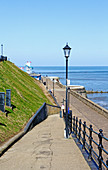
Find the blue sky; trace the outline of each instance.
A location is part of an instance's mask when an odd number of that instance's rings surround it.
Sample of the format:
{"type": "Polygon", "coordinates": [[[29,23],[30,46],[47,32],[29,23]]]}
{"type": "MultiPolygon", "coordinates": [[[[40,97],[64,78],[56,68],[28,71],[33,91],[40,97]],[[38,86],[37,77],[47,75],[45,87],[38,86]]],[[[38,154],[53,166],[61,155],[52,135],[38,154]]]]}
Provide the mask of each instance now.
{"type": "Polygon", "coordinates": [[[65,60],[62,48],[65,46],[67,41],[72,49],[71,54],[69,60],[69,65],[77,66],[100,65],[108,65],[108,0],[45,0],[0,0],[0,44],[4,44],[4,55],[7,55],[10,60],[19,66],[24,65],[26,61],[31,61],[32,65],[39,66],[53,66],[65,65],[65,60]]]}

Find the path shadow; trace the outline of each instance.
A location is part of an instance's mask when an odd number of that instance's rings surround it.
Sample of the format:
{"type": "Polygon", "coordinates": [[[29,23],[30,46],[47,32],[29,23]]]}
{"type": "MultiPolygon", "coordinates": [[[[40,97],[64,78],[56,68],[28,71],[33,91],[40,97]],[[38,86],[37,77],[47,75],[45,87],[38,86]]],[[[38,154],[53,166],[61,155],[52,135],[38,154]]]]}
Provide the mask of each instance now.
{"type": "MultiPolygon", "coordinates": [[[[6,110],[5,109],[6,117],[8,117],[8,114],[11,113],[10,111],[6,110]]],[[[11,104],[12,111],[13,110],[17,107],[15,105],[11,104]]]]}
{"type": "Polygon", "coordinates": [[[5,126],[6,128],[6,125],[2,123],[0,123],[1,126],[5,126]]]}
{"type": "Polygon", "coordinates": [[[6,117],[8,117],[8,114],[11,113],[10,111],[6,110],[5,109],[6,117]]]}
{"type": "Polygon", "coordinates": [[[16,108],[16,106],[12,104],[11,103],[12,110],[16,108]]]}

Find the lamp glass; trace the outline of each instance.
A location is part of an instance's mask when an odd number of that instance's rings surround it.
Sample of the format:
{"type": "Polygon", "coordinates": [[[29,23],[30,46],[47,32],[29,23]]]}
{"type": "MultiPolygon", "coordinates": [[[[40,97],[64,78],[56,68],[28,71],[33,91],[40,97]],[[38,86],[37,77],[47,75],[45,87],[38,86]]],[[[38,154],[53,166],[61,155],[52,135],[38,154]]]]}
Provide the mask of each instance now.
{"type": "Polygon", "coordinates": [[[69,57],[70,53],[70,49],[65,49],[64,52],[65,57],[69,57]]]}
{"type": "Polygon", "coordinates": [[[71,48],[68,46],[68,42],[64,48],[63,47],[65,57],[68,58],[69,57],[71,48]]]}

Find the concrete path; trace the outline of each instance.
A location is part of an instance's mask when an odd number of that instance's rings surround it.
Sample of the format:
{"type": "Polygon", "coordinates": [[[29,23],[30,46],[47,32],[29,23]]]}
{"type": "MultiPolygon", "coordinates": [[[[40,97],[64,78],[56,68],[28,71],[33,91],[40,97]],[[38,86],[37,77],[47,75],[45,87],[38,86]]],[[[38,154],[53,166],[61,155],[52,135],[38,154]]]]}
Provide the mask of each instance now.
{"type": "MultiPolygon", "coordinates": [[[[91,123],[93,127],[94,128],[92,129],[99,133],[99,129],[102,129],[103,131],[104,136],[108,138],[108,119],[90,107],[85,104],[74,96],[72,95],[70,95],[70,109],[72,110],[73,116],[77,117],[82,120],[83,123],[85,120],[88,127],[91,123]]],[[[55,83],[54,84],[54,95],[58,102],[61,107],[63,99],[64,98],[65,100],[66,96],[66,91],[65,89],[60,87],[55,83]]],[[[53,92],[53,83],[49,78],[48,83],[49,90],[50,88],[53,92]]],[[[104,140],[103,141],[103,145],[105,150],[108,150],[108,142],[104,140]]],[[[99,141],[98,137],[95,135],[93,135],[94,140],[98,143],[99,141]]],[[[107,155],[103,153],[103,159],[106,163],[107,157],[107,155]]],[[[98,150],[96,145],[93,142],[93,148],[95,148],[98,155],[98,150]]],[[[89,135],[89,132],[88,133],[89,135]]]]}
{"type": "MultiPolygon", "coordinates": [[[[103,129],[104,136],[105,135],[108,139],[108,119],[102,115],[100,114],[96,111],[85,104],[74,96],[72,95],[70,95],[70,109],[72,109],[73,115],[77,116],[81,119],[83,120],[81,121],[86,121],[88,126],[91,124],[93,125],[94,130],[98,132],[100,130],[98,129],[103,129]]],[[[66,96],[66,92],[64,88],[60,88],[55,82],[54,85],[54,94],[60,106],[62,105],[63,97],[65,100],[66,96]]],[[[52,90],[53,92],[53,83],[49,78],[48,80],[48,88],[52,90]]]]}
{"type": "Polygon", "coordinates": [[[0,170],[31,170],[37,170],[41,169],[52,170],[86,170],[90,169],[87,163],[83,157],[79,149],[72,138],[70,139],[65,139],[64,136],[64,123],[63,119],[59,118],[59,115],[54,115],[50,116],[43,122],[38,125],[27,134],[19,141],[6,152],[0,159],[0,170]]]}
{"type": "MultiPolygon", "coordinates": [[[[0,170],[26,170],[33,169],[39,170],[37,169],[56,170],[79,170],[90,169],[87,163],[83,157],[82,154],[72,138],[70,139],[64,139],[64,121],[57,115],[52,115],[54,116],[49,116],[45,121],[38,125],[31,131],[27,134],[19,141],[4,154],[0,159],[0,170]]],[[[108,119],[107,119],[103,116],[99,114],[91,108],[86,105],[75,97],[71,95],[70,99],[70,103],[71,103],[70,107],[72,110],[74,115],[77,116],[83,120],[81,121],[86,121],[88,126],[92,123],[94,130],[98,131],[101,127],[104,131],[104,135],[108,138],[108,129],[107,127],[108,123],[108,119]]],[[[61,107],[62,103],[64,97],[65,99],[65,90],[60,88],[58,85],[55,85],[55,95],[57,100],[61,107]]],[[[50,80],[48,84],[50,90],[51,89],[53,88],[52,83],[50,80]]],[[[107,142],[104,148],[108,148],[107,142]]]]}

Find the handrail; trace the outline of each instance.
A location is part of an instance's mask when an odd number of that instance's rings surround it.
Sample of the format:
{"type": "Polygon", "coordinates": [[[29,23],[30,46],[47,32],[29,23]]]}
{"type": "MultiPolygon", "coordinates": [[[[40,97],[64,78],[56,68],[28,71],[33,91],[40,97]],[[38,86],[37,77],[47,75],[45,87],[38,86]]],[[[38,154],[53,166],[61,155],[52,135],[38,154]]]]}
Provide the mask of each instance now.
{"type": "Polygon", "coordinates": [[[61,110],[61,107],[57,105],[57,106],[49,104],[46,103],[46,105],[53,107],[60,108],[61,110]]]}
{"type": "Polygon", "coordinates": [[[52,91],[48,91],[54,100],[58,107],[60,107],[55,97],[51,92],[52,91]]]}
{"type": "MultiPolygon", "coordinates": [[[[95,163],[99,166],[99,170],[103,170],[102,169],[103,166],[108,169],[108,158],[107,159],[106,157],[108,157],[108,152],[108,151],[105,150],[103,146],[103,139],[108,142],[108,138],[106,138],[103,134],[103,130],[101,129],[99,129],[99,132],[94,131],[92,127],[92,125],[90,125],[90,127],[87,126],[85,120],[83,124],[80,118],[80,120],[77,119],[79,118],[72,115],[72,110],[71,113],[71,117],[69,116],[70,112],[68,115],[68,119],[70,119],[72,117],[71,123],[72,121],[71,128],[69,124],[69,129],[72,128],[72,133],[74,133],[75,137],[78,138],[79,141],[82,145],[82,149],[83,149],[87,150],[89,155],[88,158],[95,161],[95,163]],[[94,137],[93,134],[95,134],[98,138],[99,143],[98,141],[98,143],[96,142],[94,137]],[[103,159],[103,151],[105,156],[106,155],[105,159],[106,159],[106,163],[103,159]],[[94,153],[97,158],[98,161],[96,163],[96,160],[93,154],[91,153],[94,153]],[[94,143],[96,147],[93,148],[94,144],[93,146],[94,143]],[[97,152],[98,149],[98,154],[97,152]]],[[[64,113],[64,117],[65,119],[65,115],[64,113]]]]}

